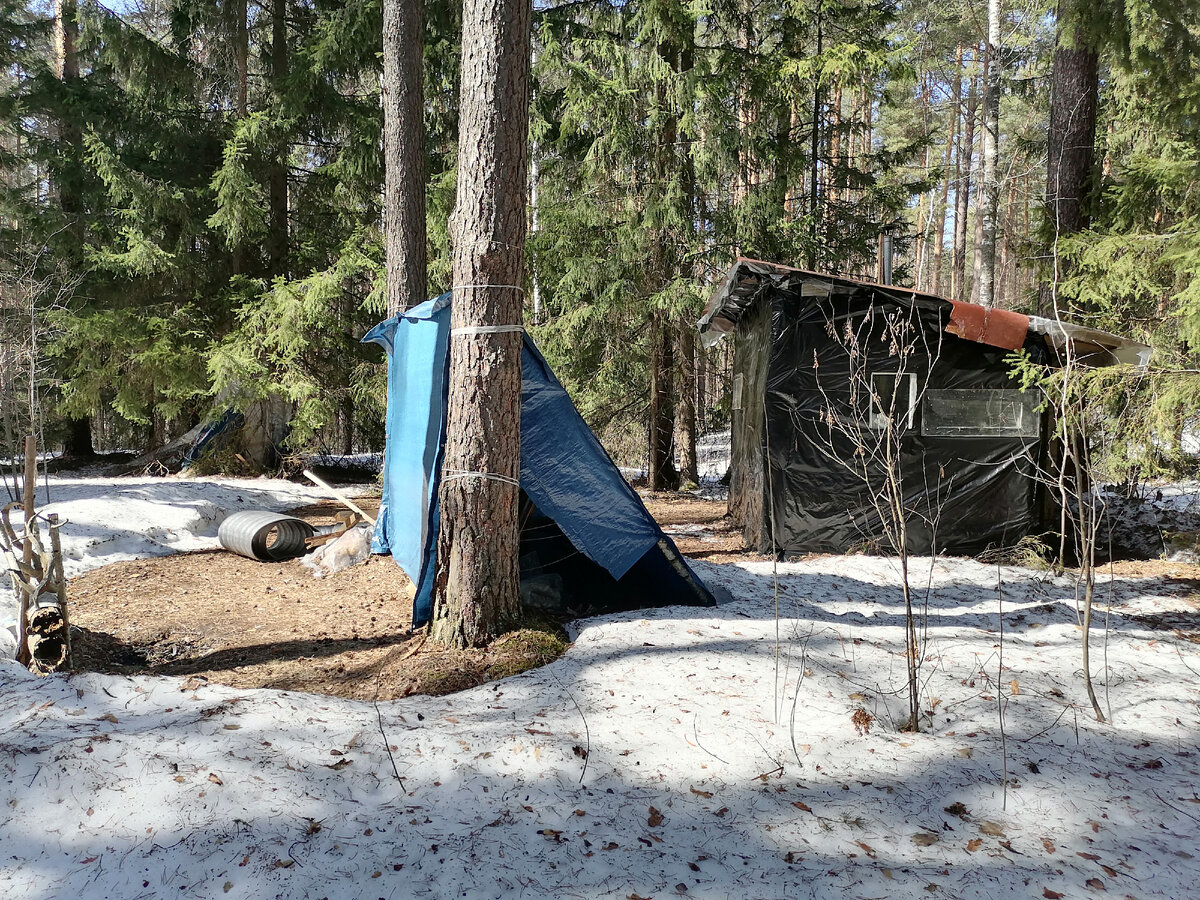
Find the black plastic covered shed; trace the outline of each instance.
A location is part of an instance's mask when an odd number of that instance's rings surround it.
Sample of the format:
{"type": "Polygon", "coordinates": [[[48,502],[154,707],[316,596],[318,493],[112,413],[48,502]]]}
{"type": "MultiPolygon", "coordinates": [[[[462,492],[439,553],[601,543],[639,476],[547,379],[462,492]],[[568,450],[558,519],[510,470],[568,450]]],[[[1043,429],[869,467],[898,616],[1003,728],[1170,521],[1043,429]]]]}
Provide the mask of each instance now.
{"type": "Polygon", "coordinates": [[[1044,506],[1035,472],[1047,453],[1048,429],[1034,396],[1021,392],[1010,374],[1012,351],[1022,348],[1036,360],[1054,363],[1068,352],[1084,365],[1146,364],[1150,348],[1117,336],[1071,324],[962,303],[892,285],[882,285],[739,258],[715,291],[698,326],[707,346],[732,333],[734,356],[730,513],[742,523],[747,544],[767,553],[840,552],[879,544],[884,530],[871,495],[873,487],[840,462],[871,434],[880,394],[887,397],[904,421],[899,443],[910,551],[967,553],[1014,543],[1027,534],[1041,530],[1044,506]],[[903,366],[885,326],[875,324],[899,320],[908,323],[911,339],[903,366]],[[851,428],[830,427],[831,417],[854,424],[851,428]],[[850,383],[869,383],[869,391],[850,392],[850,383]]]}

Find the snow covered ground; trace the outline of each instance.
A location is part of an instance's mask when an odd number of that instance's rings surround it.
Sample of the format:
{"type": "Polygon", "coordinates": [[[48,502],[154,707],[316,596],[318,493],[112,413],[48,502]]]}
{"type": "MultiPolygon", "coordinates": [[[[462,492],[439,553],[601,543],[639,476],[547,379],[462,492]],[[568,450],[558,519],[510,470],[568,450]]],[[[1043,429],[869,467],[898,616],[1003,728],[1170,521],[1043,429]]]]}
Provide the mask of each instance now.
{"type": "MultiPolygon", "coordinates": [[[[587,620],[564,658],[547,667],[456,695],[372,704],[304,694],[226,688],[175,679],[86,675],[37,679],[12,663],[0,663],[0,896],[8,898],[299,897],[860,898],[1189,897],[1199,895],[1200,649],[1161,625],[1196,625],[1191,582],[1120,580],[1103,594],[1112,605],[1108,638],[1097,637],[1094,664],[1113,724],[1096,724],[1085,707],[1072,584],[1031,571],[956,560],[918,561],[916,579],[929,612],[921,671],[925,734],[895,731],[905,714],[903,608],[895,567],[889,560],[851,556],[783,565],[696,565],[702,577],[726,588],[737,601],[714,610],[673,608],[587,620]]],[[[145,505],[120,526],[132,536],[177,520],[167,501],[180,486],[162,481],[138,488],[145,505]]],[[[147,552],[164,544],[147,536],[147,552]]]]}

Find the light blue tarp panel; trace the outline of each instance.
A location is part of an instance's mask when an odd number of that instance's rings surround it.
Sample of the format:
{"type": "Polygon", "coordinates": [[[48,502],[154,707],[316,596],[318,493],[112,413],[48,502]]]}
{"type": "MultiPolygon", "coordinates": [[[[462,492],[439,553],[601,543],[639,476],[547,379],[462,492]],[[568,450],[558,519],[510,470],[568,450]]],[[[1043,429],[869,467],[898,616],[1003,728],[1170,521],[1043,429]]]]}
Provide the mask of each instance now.
{"type": "Polygon", "coordinates": [[[434,474],[440,469],[445,401],[450,296],[449,292],[382,322],[365,335],[362,341],[380,344],[389,354],[383,494],[371,548],[380,554],[389,552],[414,583],[419,584],[425,558],[433,552],[436,534],[433,528],[432,506],[437,486],[434,474]]]}
{"type": "MultiPolygon", "coordinates": [[[[390,553],[417,586],[413,620],[416,627],[430,620],[432,613],[432,587],[438,516],[436,501],[443,445],[450,310],[448,293],[377,325],[362,340],[381,344],[389,353],[387,423],[383,496],[372,546],[377,553],[390,553]]],[[[557,524],[576,548],[620,580],[664,535],[588,427],[530,338],[525,337],[522,359],[521,486],[533,503],[557,524]]]]}

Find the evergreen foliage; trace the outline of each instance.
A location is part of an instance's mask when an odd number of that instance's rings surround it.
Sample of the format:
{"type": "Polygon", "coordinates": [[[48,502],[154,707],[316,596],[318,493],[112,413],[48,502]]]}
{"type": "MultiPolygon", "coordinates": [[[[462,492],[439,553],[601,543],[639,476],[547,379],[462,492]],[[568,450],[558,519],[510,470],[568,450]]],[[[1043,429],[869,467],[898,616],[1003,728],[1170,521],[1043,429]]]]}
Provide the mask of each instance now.
{"type": "MultiPolygon", "coordinates": [[[[382,439],[383,383],[378,351],[357,339],[383,312],[380,0],[96,2],[0,0],[0,273],[6,309],[34,309],[46,329],[38,384],[59,434],[88,418],[102,447],[153,446],[222,411],[276,399],[290,412],[292,447],[379,448],[382,439]],[[66,10],[73,55],[59,57],[55,10],[66,10]]],[[[738,254],[874,279],[879,234],[896,237],[895,281],[969,300],[975,283],[984,30],[976,4],[880,0],[714,0],[551,0],[535,9],[527,321],[589,422],[630,462],[645,459],[652,405],[660,419],[687,395],[703,428],[720,427],[729,411],[728,349],[694,350],[684,336],[721,273],[738,254]]],[[[1137,383],[1136,413],[1113,460],[1147,473],[1194,467],[1189,440],[1200,395],[1193,372],[1200,363],[1200,82],[1196,78],[1200,24],[1195,5],[1153,0],[1061,4],[1005,4],[1000,117],[997,293],[1002,306],[1033,310],[1039,283],[1050,283],[1063,316],[1153,343],[1158,369],[1137,383]],[[1042,216],[1052,55],[1064,33],[1100,53],[1099,120],[1087,230],[1055,237],[1042,216]]],[[[449,218],[455,193],[461,5],[433,0],[424,8],[429,296],[450,286],[449,218]]]]}

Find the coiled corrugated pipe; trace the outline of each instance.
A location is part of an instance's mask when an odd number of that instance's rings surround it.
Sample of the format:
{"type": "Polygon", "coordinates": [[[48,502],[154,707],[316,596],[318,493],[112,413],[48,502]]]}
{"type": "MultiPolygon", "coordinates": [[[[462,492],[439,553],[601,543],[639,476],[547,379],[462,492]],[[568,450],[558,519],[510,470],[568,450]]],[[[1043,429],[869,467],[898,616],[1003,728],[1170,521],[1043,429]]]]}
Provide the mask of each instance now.
{"type": "Polygon", "coordinates": [[[316,534],[316,529],[304,520],[276,512],[248,510],[229,515],[220,525],[218,535],[219,542],[225,549],[259,561],[277,561],[295,558],[304,555],[307,551],[306,540],[316,534]]]}

